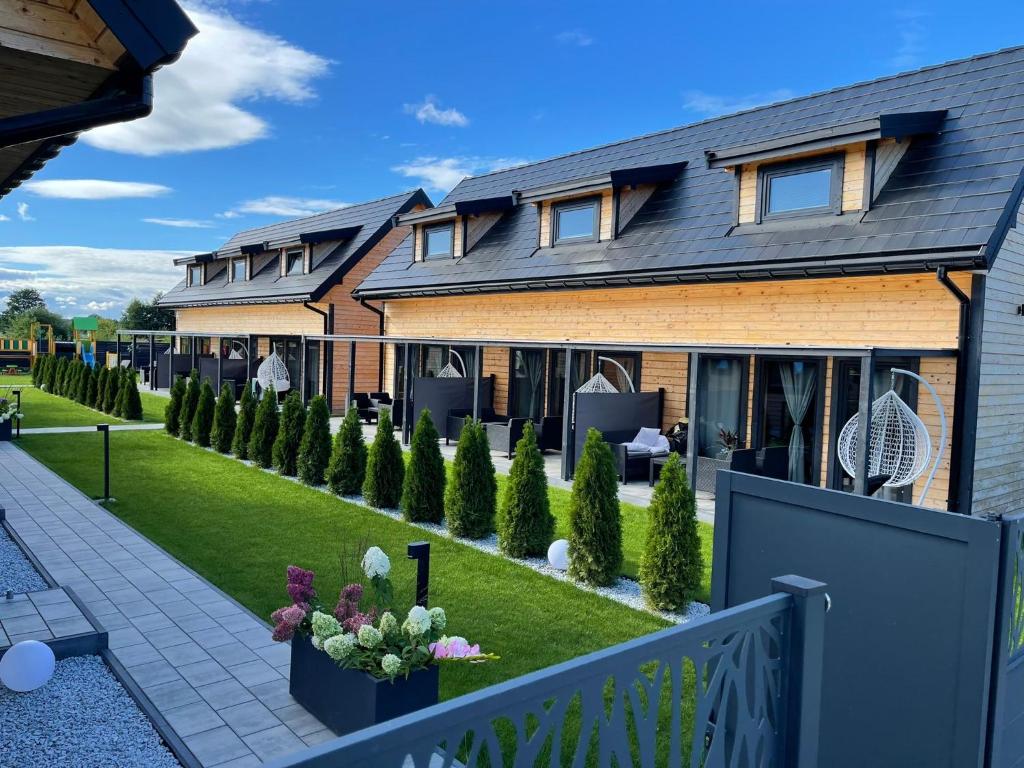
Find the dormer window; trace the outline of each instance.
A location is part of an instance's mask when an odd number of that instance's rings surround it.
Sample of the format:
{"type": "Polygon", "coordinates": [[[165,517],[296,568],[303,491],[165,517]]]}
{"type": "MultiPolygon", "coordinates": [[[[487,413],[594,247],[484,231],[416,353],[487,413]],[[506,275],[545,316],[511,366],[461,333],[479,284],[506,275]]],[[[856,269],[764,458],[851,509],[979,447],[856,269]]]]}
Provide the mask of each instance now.
{"type": "Polygon", "coordinates": [[[203,283],[203,266],[199,264],[195,265],[190,265],[188,272],[188,280],[189,286],[201,286],[203,283]]]}
{"type": "Polygon", "coordinates": [[[574,200],[555,204],[552,208],[552,243],[556,245],[567,243],[597,241],[600,222],[600,198],[595,197],[582,200],[574,200]]]}
{"type": "Polygon", "coordinates": [[[289,276],[294,275],[301,275],[304,271],[304,262],[305,254],[304,249],[288,250],[285,255],[285,274],[289,276]]]}
{"type": "Polygon", "coordinates": [[[453,258],[454,238],[454,222],[438,225],[425,227],[423,235],[423,249],[424,259],[445,258],[453,258]]]}
{"type": "Polygon", "coordinates": [[[242,282],[246,280],[247,264],[245,258],[240,258],[238,259],[234,259],[231,263],[231,278],[232,282],[242,282]]]}
{"type": "Polygon", "coordinates": [[[758,168],[759,181],[758,185],[759,201],[757,208],[759,219],[764,220],[822,214],[840,214],[842,210],[842,183],[844,159],[842,153],[828,156],[762,166],[758,168]]]}

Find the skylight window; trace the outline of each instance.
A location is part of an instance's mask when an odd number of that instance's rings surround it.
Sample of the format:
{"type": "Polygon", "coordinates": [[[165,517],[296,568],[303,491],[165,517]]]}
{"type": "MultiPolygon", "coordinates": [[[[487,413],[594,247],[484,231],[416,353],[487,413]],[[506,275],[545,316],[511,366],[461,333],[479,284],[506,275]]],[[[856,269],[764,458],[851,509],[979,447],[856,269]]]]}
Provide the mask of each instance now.
{"type": "Polygon", "coordinates": [[[424,259],[452,257],[454,241],[454,223],[443,224],[424,228],[424,244],[423,249],[424,259]]]}
{"type": "Polygon", "coordinates": [[[828,157],[767,166],[760,170],[760,214],[762,219],[784,218],[826,213],[841,213],[842,197],[842,156],[828,157]]]}
{"type": "Polygon", "coordinates": [[[554,205],[552,213],[553,244],[593,241],[597,240],[598,234],[600,202],[599,198],[592,198],[587,200],[566,202],[554,205]]]}

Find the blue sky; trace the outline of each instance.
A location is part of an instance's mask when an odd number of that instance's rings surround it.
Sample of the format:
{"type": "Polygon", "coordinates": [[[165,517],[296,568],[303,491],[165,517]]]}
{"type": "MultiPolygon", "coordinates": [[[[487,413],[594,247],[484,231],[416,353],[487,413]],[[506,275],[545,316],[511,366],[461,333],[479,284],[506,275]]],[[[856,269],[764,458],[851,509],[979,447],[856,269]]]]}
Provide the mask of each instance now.
{"type": "Polygon", "coordinates": [[[70,314],[118,315],[128,298],[170,288],[179,275],[169,262],[177,254],[213,250],[237,230],[423,186],[436,203],[460,177],[657,130],[748,107],[1022,43],[1023,10],[1017,2],[835,3],[527,2],[479,4],[460,2],[400,3],[273,0],[185,3],[201,32],[178,63],[156,74],[154,114],[147,120],[88,133],[22,188],[0,200],[0,297],[20,286],[40,287],[52,307],[70,314]]]}

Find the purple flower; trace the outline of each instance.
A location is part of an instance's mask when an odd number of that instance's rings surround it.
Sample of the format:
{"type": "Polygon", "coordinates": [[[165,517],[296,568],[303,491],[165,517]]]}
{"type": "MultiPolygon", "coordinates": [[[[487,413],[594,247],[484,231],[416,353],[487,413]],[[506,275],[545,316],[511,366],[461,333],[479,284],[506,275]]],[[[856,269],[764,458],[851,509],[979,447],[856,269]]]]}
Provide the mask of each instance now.
{"type": "Polygon", "coordinates": [[[352,583],[342,588],[340,598],[349,602],[354,602],[358,603],[362,599],[364,590],[363,585],[359,583],[352,583]]]}
{"type": "Polygon", "coordinates": [[[280,622],[276,624],[272,633],[272,640],[279,642],[283,642],[291,640],[294,636],[296,629],[296,625],[286,622],[280,622]]]}
{"type": "Polygon", "coordinates": [[[347,619],[342,622],[343,627],[347,632],[358,633],[359,628],[365,625],[372,625],[376,618],[376,614],[375,609],[371,609],[370,614],[362,613],[357,611],[347,619]]]}
{"type": "Polygon", "coordinates": [[[296,604],[303,603],[308,603],[314,598],[316,593],[312,586],[312,583],[315,575],[314,572],[294,566],[290,565],[287,568],[287,590],[289,595],[296,604]]]}
{"type": "Polygon", "coordinates": [[[343,623],[359,613],[359,603],[363,595],[363,588],[361,584],[357,583],[352,583],[342,588],[337,605],[334,612],[335,617],[338,621],[343,623]]]}
{"type": "Polygon", "coordinates": [[[275,625],[272,635],[273,640],[280,642],[291,640],[297,629],[306,617],[309,610],[308,604],[286,606],[276,610],[272,613],[271,618],[275,625]]]}

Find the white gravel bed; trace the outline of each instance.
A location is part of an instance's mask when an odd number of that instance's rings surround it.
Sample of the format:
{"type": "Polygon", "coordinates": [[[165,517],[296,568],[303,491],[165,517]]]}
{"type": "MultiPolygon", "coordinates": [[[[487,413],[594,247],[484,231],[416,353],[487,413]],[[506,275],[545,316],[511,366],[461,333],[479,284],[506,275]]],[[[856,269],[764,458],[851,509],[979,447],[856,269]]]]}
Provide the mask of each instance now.
{"type": "Polygon", "coordinates": [[[0,686],[0,765],[22,768],[53,768],[60,766],[85,768],[180,768],[178,761],[165,746],[150,722],[98,656],[68,658],[58,662],[54,676],[48,684],[33,692],[18,694],[0,686]]]}
{"type": "Polygon", "coordinates": [[[10,537],[5,529],[0,525],[0,596],[9,590],[17,594],[44,590],[49,587],[19,547],[10,537]]]}
{"type": "MultiPolygon", "coordinates": [[[[584,591],[591,592],[620,603],[633,609],[651,613],[673,623],[679,624],[710,614],[710,606],[696,601],[691,602],[683,613],[673,613],[652,609],[643,598],[640,585],[637,581],[622,577],[611,587],[593,587],[571,579],[566,572],[553,568],[545,558],[512,558],[501,553],[498,547],[496,534],[477,540],[454,536],[449,533],[445,524],[437,524],[405,521],[398,510],[377,508],[368,504],[362,496],[336,496],[325,486],[305,486],[407,524],[488,553],[517,563],[549,577],[568,583],[584,591]]],[[[298,478],[282,476],[273,469],[260,468],[264,472],[301,484],[298,478]]],[[[256,466],[253,462],[241,459],[241,463],[252,467],[256,466]]],[[[211,447],[203,449],[217,454],[211,447]]],[[[235,458],[230,454],[218,454],[231,458],[235,458]]]]}

